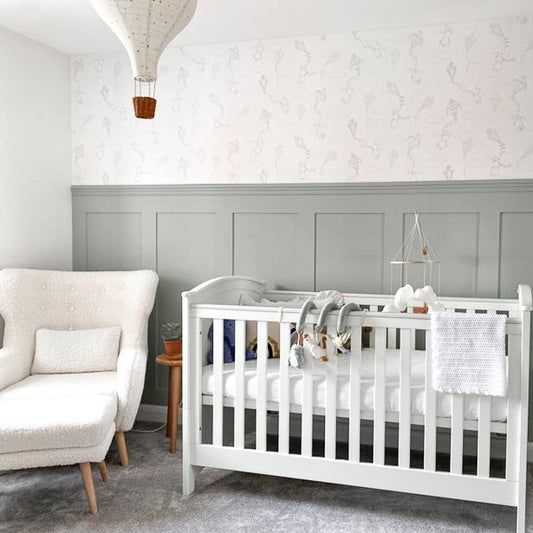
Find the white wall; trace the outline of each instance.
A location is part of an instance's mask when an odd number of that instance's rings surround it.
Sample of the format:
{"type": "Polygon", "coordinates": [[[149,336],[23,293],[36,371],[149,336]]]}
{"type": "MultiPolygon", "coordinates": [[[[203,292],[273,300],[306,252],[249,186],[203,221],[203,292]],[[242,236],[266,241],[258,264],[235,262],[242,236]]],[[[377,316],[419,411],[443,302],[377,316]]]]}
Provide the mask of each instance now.
{"type": "Polygon", "coordinates": [[[73,56],[72,74],[73,178],[75,184],[246,182],[307,182],[529,178],[533,170],[533,16],[523,16],[484,21],[401,29],[319,35],[181,48],[172,45],[161,58],[158,83],[158,107],[155,121],[141,121],[133,118],[131,69],[125,53],[73,56]]]}
{"type": "Polygon", "coordinates": [[[70,59],[61,53],[16,34],[0,28],[0,258],[0,267],[28,267],[66,269],[72,268],[72,235],[70,185],[71,178],[70,97],[70,59]]]}

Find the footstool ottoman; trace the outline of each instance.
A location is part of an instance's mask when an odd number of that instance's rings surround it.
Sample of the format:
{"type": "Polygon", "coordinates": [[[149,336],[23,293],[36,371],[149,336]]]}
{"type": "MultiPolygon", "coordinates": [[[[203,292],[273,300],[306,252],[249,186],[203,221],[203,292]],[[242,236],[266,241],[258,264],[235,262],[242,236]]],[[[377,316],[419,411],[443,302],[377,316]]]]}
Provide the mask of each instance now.
{"type": "Polygon", "coordinates": [[[95,514],[97,510],[96,497],[92,478],[91,463],[98,463],[102,480],[106,481],[108,477],[105,457],[115,432],[115,420],[117,408],[117,399],[109,395],[93,395],[56,398],[0,399],[0,470],[80,464],[82,475],[91,513],[95,514]]]}

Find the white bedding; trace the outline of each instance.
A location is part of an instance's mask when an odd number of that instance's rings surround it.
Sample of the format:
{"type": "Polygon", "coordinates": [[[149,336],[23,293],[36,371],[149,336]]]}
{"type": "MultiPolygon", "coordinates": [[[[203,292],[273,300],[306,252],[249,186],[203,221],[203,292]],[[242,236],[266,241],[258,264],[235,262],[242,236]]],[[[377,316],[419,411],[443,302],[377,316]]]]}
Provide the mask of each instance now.
{"type": "MultiPolygon", "coordinates": [[[[425,411],[424,377],[425,373],[425,351],[413,351],[411,358],[412,367],[411,382],[411,409],[413,415],[423,415],[425,411]]],[[[391,350],[386,352],[386,413],[395,413],[399,412],[399,350],[391,350]]],[[[363,349],[361,365],[361,403],[363,411],[373,411],[374,403],[374,353],[373,349],[363,349]]],[[[337,409],[349,409],[349,359],[343,358],[338,360],[337,409]]],[[[314,387],[313,402],[315,407],[325,408],[326,398],[325,363],[315,362],[313,369],[313,383],[314,387]]],[[[279,359],[268,359],[267,364],[267,401],[279,401],[279,359]]],[[[245,399],[255,400],[257,396],[256,360],[245,362],[245,399]]],[[[290,367],[290,392],[291,404],[302,405],[303,384],[301,371],[290,367]]],[[[235,398],[235,376],[233,363],[226,363],[223,370],[224,396],[228,398],[235,398]]],[[[506,420],[506,399],[493,397],[491,403],[491,420],[500,422],[506,420]]],[[[464,408],[464,418],[468,420],[476,420],[478,415],[478,402],[477,397],[465,395],[464,408]]],[[[451,396],[446,394],[437,394],[437,417],[451,417],[451,396]]],[[[203,370],[202,390],[204,395],[213,395],[213,365],[206,365],[203,370]]]]}

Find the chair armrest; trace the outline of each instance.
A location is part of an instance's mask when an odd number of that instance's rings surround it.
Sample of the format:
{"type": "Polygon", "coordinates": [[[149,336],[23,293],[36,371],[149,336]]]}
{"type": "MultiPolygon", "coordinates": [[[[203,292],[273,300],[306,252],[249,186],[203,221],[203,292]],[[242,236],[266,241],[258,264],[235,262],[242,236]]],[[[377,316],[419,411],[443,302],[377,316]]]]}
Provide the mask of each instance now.
{"type": "Polygon", "coordinates": [[[26,366],[26,362],[24,358],[19,356],[16,352],[11,349],[5,347],[5,348],[0,349],[0,390],[1,390],[27,377],[29,370],[26,366]]]}
{"type": "Polygon", "coordinates": [[[132,427],[139,407],[144,386],[147,357],[147,351],[133,348],[125,348],[120,351],[117,366],[117,387],[118,409],[116,425],[118,431],[129,431],[132,427]]]}

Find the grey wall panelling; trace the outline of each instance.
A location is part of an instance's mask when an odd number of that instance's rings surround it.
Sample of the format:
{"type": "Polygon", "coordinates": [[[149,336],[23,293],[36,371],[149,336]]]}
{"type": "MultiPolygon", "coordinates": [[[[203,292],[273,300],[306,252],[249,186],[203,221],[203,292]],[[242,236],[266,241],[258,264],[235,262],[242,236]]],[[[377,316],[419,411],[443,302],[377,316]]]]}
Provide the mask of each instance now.
{"type": "Polygon", "coordinates": [[[272,287],[298,290],[334,288],[354,292],[390,292],[390,268],[388,263],[411,225],[414,211],[420,212],[422,222],[442,263],[442,294],[488,297],[514,297],[518,282],[533,283],[533,180],[490,181],[473,182],[434,182],[266,185],[82,186],[72,188],[74,268],[78,270],[151,268],[159,272],[161,279],[156,306],[150,325],[150,359],[143,402],[163,404],[167,401],[166,372],[154,365],[154,357],[161,347],[157,332],[160,322],[180,319],[179,293],[211,277],[236,273],[264,278],[272,287]]]}

